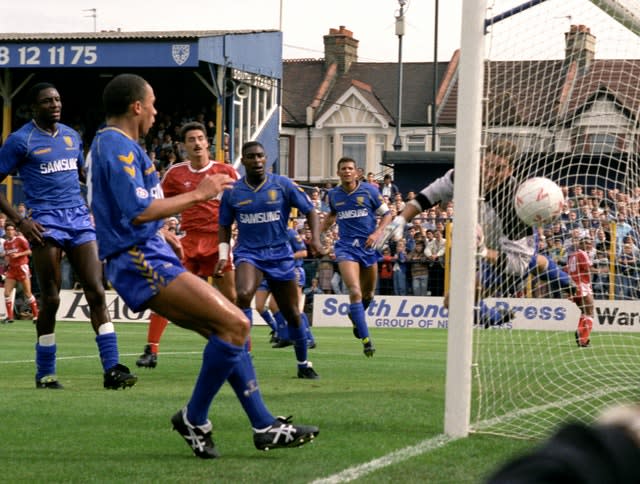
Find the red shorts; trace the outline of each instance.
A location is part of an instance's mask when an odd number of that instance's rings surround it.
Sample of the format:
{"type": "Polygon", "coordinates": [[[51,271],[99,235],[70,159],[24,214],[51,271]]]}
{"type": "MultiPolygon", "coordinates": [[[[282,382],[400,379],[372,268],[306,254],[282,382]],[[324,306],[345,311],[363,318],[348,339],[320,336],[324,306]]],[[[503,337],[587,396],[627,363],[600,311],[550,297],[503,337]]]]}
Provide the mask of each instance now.
{"type": "MultiPolygon", "coordinates": [[[[209,277],[214,275],[214,271],[219,259],[218,254],[218,240],[217,233],[196,233],[190,232],[180,239],[184,252],[183,264],[188,271],[201,277],[209,277]]],[[[231,253],[229,259],[221,272],[225,273],[234,270],[231,253]]]]}
{"type": "Polygon", "coordinates": [[[25,264],[17,266],[10,266],[7,271],[5,275],[6,278],[15,280],[21,282],[31,277],[30,269],[28,264],[25,264]]]}
{"type": "Polygon", "coordinates": [[[588,296],[593,295],[593,291],[592,287],[590,283],[581,283],[577,285],[576,293],[571,299],[572,301],[577,303],[581,302],[584,298],[588,296]]]}

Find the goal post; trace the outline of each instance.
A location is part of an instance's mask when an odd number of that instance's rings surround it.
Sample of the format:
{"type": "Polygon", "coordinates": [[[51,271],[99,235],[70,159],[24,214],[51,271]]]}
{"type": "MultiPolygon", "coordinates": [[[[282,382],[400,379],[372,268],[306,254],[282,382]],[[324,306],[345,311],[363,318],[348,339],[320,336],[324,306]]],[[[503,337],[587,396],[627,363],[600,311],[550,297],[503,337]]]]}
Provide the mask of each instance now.
{"type": "Polygon", "coordinates": [[[472,327],[468,322],[473,310],[475,273],[468,268],[475,267],[475,228],[478,216],[479,168],[482,122],[482,89],[484,49],[483,44],[484,28],[485,0],[463,0],[462,31],[466,33],[461,37],[460,95],[457,107],[457,132],[454,170],[465,175],[455,177],[454,194],[456,216],[455,221],[456,228],[453,232],[451,270],[450,300],[457,302],[449,307],[447,369],[445,399],[445,433],[454,437],[463,437],[468,435],[471,397],[471,355],[472,327]]]}
{"type": "Polygon", "coordinates": [[[557,424],[569,420],[593,421],[606,406],[640,400],[637,378],[640,366],[640,176],[640,0],[552,0],[521,2],[510,0],[463,0],[459,72],[445,102],[456,102],[456,174],[454,185],[454,222],[452,241],[444,433],[459,438],[473,431],[527,438],[544,438],[557,424]],[[531,229],[536,251],[564,270],[570,254],[589,240],[594,244],[588,249],[595,302],[592,310],[569,299],[561,274],[537,266],[526,279],[502,276],[501,290],[476,294],[476,274],[484,274],[487,265],[478,258],[475,248],[475,225],[487,223],[480,160],[484,145],[497,140],[508,140],[518,148],[512,172],[518,183],[532,177],[548,177],[564,190],[565,204],[560,221],[531,229]],[[513,314],[513,320],[499,326],[472,325],[479,301],[492,310],[500,309],[513,314]],[[589,347],[580,347],[574,333],[591,317],[592,329],[589,347]]]}

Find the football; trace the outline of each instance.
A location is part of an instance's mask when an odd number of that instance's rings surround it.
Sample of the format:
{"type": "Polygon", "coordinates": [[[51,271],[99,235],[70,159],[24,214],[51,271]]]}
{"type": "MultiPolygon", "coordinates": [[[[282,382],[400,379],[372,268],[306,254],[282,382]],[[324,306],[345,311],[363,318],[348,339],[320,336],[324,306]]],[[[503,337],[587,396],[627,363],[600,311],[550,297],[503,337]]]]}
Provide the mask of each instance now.
{"type": "Polygon", "coordinates": [[[536,177],[525,180],[517,189],[514,202],[517,215],[524,223],[530,226],[537,226],[551,223],[561,214],[564,202],[564,196],[560,187],[548,178],[540,177],[536,177]]]}

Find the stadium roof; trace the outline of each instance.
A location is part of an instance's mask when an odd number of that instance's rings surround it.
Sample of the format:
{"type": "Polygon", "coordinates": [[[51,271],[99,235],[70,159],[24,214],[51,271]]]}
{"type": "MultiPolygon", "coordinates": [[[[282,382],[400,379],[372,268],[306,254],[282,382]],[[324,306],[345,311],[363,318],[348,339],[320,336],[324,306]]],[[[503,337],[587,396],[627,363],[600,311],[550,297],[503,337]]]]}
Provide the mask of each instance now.
{"type": "Polygon", "coordinates": [[[0,41],[7,42],[43,41],[80,40],[92,39],[99,40],[148,40],[179,39],[199,39],[197,38],[234,34],[245,34],[271,32],[277,32],[277,30],[271,29],[255,29],[251,30],[210,30],[182,31],[124,31],[118,30],[112,31],[90,32],[69,32],[47,33],[0,33],[0,41]]]}

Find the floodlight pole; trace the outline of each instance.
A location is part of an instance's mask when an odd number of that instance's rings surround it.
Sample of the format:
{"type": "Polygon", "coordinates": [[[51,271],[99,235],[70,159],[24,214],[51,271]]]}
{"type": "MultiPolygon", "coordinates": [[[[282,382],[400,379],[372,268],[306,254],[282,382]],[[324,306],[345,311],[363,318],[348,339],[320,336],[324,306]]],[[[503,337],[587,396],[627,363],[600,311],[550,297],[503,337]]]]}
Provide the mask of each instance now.
{"type": "Polygon", "coordinates": [[[396,134],[393,144],[394,151],[400,151],[402,147],[402,143],[400,134],[402,115],[402,93],[403,75],[402,52],[402,44],[404,32],[404,8],[408,0],[398,0],[400,7],[399,13],[396,17],[396,34],[398,37],[398,74],[397,97],[397,104],[396,134]]]}
{"type": "Polygon", "coordinates": [[[88,12],[88,14],[84,16],[87,17],[93,18],[93,31],[97,33],[97,9],[95,8],[92,8],[88,9],[83,9],[83,12],[88,12]]]}
{"type": "Polygon", "coordinates": [[[436,151],[437,119],[437,97],[438,85],[437,87],[438,79],[438,37],[439,15],[439,0],[435,0],[434,23],[434,43],[433,66],[433,90],[432,113],[432,140],[431,147],[432,151],[436,151]]]}

